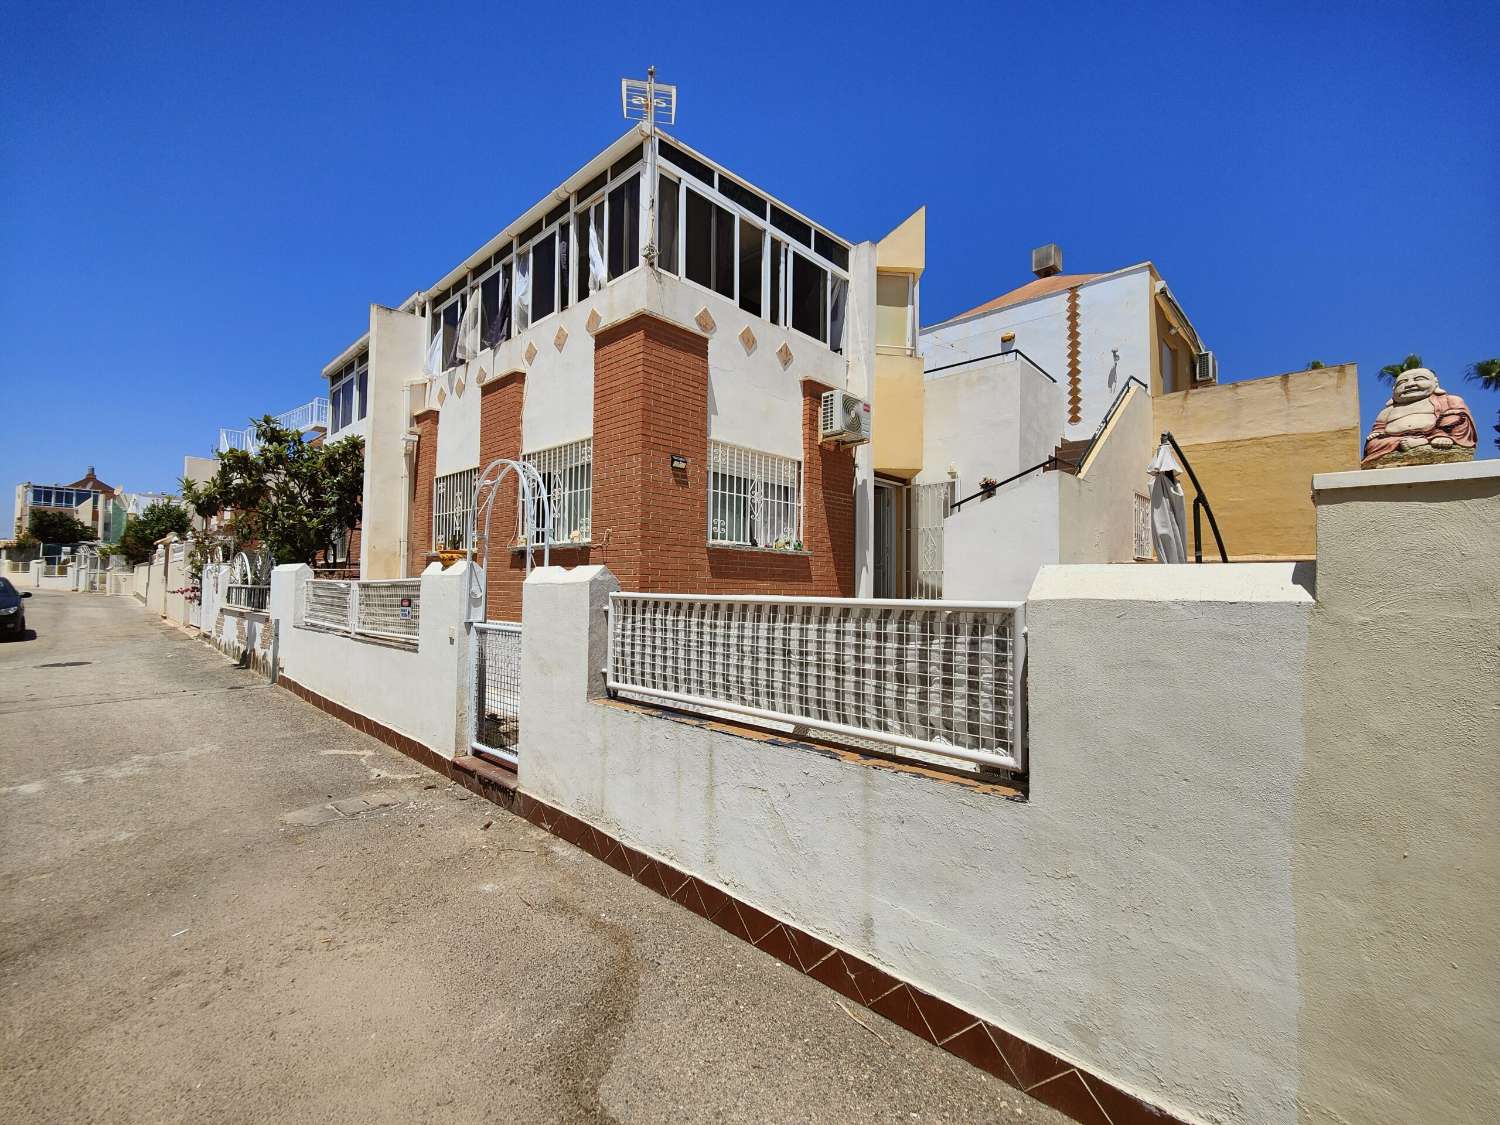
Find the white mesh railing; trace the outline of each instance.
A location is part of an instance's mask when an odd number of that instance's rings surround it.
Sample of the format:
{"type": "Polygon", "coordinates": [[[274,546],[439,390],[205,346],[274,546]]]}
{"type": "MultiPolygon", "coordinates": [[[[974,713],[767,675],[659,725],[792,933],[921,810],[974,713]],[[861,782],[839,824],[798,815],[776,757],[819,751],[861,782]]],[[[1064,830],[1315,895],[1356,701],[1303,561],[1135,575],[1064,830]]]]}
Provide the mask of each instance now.
{"type": "Polygon", "coordinates": [[[415,648],[419,639],[420,616],[420,579],[362,581],[311,579],[306,583],[302,617],[302,625],[399,642],[415,648]]]}
{"type": "Polygon", "coordinates": [[[351,609],[353,602],[351,587],[355,584],[347,581],[311,580],[306,583],[302,624],[347,631],[352,631],[351,609]]]}
{"type": "Polygon", "coordinates": [[[355,583],[357,599],[354,633],[416,643],[419,633],[420,611],[420,581],[415,579],[382,581],[368,581],[355,583]]]}
{"type": "Polygon", "coordinates": [[[842,738],[1008,770],[1025,769],[1023,705],[1024,632],[1022,604],[674,595],[615,593],[610,602],[608,687],[620,693],[825,730],[842,738]]]}

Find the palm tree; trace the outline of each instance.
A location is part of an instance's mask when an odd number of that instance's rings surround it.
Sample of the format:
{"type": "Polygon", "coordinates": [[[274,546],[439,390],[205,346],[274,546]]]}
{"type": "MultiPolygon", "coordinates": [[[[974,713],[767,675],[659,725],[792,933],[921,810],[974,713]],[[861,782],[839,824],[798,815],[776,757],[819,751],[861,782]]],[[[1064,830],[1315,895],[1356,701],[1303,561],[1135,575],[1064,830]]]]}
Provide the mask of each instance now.
{"type": "MultiPolygon", "coordinates": [[[[1470,366],[1466,375],[1467,380],[1477,382],[1486,390],[1500,391],[1500,358],[1491,358],[1485,360],[1477,361],[1470,366]]],[[[1500,421],[1497,421],[1495,429],[1497,437],[1497,442],[1500,442],[1500,421]]]]}
{"type": "Polygon", "coordinates": [[[1500,358],[1491,358],[1471,364],[1466,375],[1467,380],[1478,382],[1487,390],[1500,390],[1500,358]]]}
{"type": "Polygon", "coordinates": [[[1398,375],[1405,371],[1424,366],[1421,357],[1416,354],[1410,354],[1400,363],[1386,365],[1379,370],[1379,377],[1388,382],[1393,383],[1398,375]]]}

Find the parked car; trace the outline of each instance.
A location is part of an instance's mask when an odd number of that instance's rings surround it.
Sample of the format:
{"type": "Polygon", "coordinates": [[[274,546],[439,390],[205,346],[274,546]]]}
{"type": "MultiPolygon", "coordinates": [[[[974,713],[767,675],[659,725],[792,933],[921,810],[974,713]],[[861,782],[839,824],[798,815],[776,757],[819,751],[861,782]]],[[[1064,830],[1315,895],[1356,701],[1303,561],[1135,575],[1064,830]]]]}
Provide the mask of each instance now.
{"type": "Polygon", "coordinates": [[[23,637],[26,632],[26,627],[22,599],[31,597],[31,593],[18,591],[8,579],[0,577],[0,636],[9,636],[23,637]]]}

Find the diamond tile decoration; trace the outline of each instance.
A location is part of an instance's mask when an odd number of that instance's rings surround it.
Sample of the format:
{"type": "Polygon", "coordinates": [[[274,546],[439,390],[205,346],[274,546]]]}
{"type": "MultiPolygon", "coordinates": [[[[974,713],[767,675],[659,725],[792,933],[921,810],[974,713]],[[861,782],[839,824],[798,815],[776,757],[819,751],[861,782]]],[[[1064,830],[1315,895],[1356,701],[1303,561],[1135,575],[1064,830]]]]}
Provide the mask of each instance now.
{"type": "Polygon", "coordinates": [[[707,334],[712,335],[717,326],[716,322],[709,311],[706,306],[700,309],[695,316],[695,323],[707,334]]]}
{"type": "Polygon", "coordinates": [[[559,326],[553,340],[554,346],[560,353],[568,340],[568,332],[561,326],[559,326]]]}
{"type": "Polygon", "coordinates": [[[793,355],[792,351],[787,343],[783,342],[777,350],[776,355],[783,368],[789,367],[793,359],[793,355]]]}
{"type": "Polygon", "coordinates": [[[597,310],[591,310],[586,320],[585,326],[587,331],[590,335],[597,333],[602,324],[602,319],[597,310]]]}
{"type": "Polygon", "coordinates": [[[528,366],[532,364],[538,352],[537,348],[533,342],[528,341],[527,345],[524,352],[524,357],[528,366]]]}
{"type": "Polygon", "coordinates": [[[747,324],[738,334],[738,338],[747,355],[752,354],[757,346],[757,341],[755,335],[747,324]]]}
{"type": "Polygon", "coordinates": [[[455,384],[454,393],[456,397],[461,397],[466,387],[466,378],[460,375],[455,384]]]}
{"type": "Polygon", "coordinates": [[[440,406],[445,402],[447,395],[446,389],[440,387],[437,394],[437,401],[440,406]]]}

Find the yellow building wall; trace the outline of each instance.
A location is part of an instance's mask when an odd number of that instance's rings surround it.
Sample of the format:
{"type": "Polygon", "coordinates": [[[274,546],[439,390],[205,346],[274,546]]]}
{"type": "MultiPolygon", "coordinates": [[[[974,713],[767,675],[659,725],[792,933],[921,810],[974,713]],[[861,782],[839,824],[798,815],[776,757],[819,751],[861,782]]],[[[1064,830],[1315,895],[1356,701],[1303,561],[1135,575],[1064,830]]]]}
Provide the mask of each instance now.
{"type": "MultiPolygon", "coordinates": [[[[909,355],[889,347],[878,347],[875,364],[872,434],[873,467],[877,472],[908,479],[921,470],[923,453],[923,361],[913,350],[909,355]]],[[[877,243],[877,268],[883,279],[911,277],[915,287],[925,267],[925,207],[919,209],[877,243]]],[[[911,309],[913,340],[918,329],[919,309],[911,309]]],[[[877,317],[889,315],[890,311],[877,309],[877,317]]]]}
{"type": "MultiPolygon", "coordinates": [[[[1312,559],[1316,550],[1315,512],[1311,497],[1311,476],[1316,473],[1358,469],[1361,443],[1356,365],[1348,364],[1245,381],[1204,386],[1154,398],[1155,428],[1173,433],[1206,490],[1231,560],[1312,559]]],[[[1202,523],[1205,558],[1214,552],[1206,517],[1202,523]]],[[[1194,492],[1190,481],[1183,480],[1189,522],[1194,492]]]]}
{"type": "Polygon", "coordinates": [[[923,454],[923,362],[920,357],[877,354],[875,364],[875,408],[872,418],[873,465],[877,472],[908,478],[921,471],[923,454]]]}

